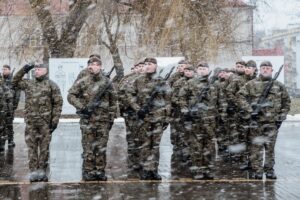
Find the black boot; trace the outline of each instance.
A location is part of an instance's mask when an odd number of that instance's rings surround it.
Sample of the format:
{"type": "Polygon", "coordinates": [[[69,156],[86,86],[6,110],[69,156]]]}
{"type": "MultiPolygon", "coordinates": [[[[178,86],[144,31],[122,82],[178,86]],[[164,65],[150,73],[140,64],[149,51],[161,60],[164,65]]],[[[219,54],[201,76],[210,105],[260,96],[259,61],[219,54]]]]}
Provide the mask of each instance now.
{"type": "Polygon", "coordinates": [[[83,182],[84,181],[96,181],[98,177],[93,173],[91,172],[84,171],[82,175],[83,182]]]}
{"type": "Polygon", "coordinates": [[[101,172],[97,172],[96,175],[97,178],[95,178],[99,181],[107,181],[107,178],[104,171],[99,171],[101,172]]]}
{"type": "Polygon", "coordinates": [[[152,180],[162,180],[162,178],[156,171],[152,171],[152,180]]]}
{"type": "Polygon", "coordinates": [[[256,179],[260,180],[263,179],[263,173],[262,172],[258,172],[252,171],[253,172],[249,172],[249,178],[252,179],[256,179]]]}
{"type": "Polygon", "coordinates": [[[30,179],[29,177],[30,182],[39,182],[39,177],[40,179],[39,173],[36,171],[34,171],[30,173],[30,179]]]}
{"type": "Polygon", "coordinates": [[[140,177],[141,180],[152,180],[152,175],[151,171],[146,170],[142,170],[140,177]]]}
{"type": "Polygon", "coordinates": [[[274,171],[272,169],[270,172],[269,170],[266,174],[266,178],[269,179],[277,179],[277,177],[274,171]]]}

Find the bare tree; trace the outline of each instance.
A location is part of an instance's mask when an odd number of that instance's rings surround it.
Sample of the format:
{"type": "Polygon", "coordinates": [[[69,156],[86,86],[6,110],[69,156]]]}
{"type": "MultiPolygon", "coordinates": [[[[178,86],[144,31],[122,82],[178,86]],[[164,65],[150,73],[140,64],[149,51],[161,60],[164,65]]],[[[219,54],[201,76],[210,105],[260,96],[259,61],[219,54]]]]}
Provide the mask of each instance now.
{"type": "Polygon", "coordinates": [[[93,8],[93,0],[86,0],[74,1],[70,6],[70,10],[65,22],[62,27],[61,34],[58,34],[53,18],[49,9],[49,0],[29,0],[30,4],[32,8],[36,14],[39,21],[41,25],[42,30],[43,38],[47,45],[49,49],[49,53],[51,57],[60,58],[73,57],[76,47],[76,42],[80,31],[87,18],[89,13],[93,8]]]}

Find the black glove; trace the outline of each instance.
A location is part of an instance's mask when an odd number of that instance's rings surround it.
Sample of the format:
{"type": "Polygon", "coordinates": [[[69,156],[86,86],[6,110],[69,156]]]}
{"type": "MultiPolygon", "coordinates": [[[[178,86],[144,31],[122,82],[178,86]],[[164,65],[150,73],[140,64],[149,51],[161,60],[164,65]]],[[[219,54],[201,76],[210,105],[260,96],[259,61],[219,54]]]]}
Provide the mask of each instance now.
{"type": "Polygon", "coordinates": [[[93,111],[91,111],[86,107],[76,112],[76,114],[81,115],[79,116],[87,119],[91,116],[92,112],[93,111]]]}
{"type": "Polygon", "coordinates": [[[34,66],[33,64],[25,64],[27,65],[23,66],[23,69],[25,73],[28,73],[32,68],[33,70],[34,66]]]}
{"type": "Polygon", "coordinates": [[[56,128],[57,128],[58,124],[52,124],[48,127],[50,128],[50,133],[53,133],[56,128]]]}
{"type": "Polygon", "coordinates": [[[143,120],[144,119],[146,115],[146,111],[144,109],[140,109],[137,113],[137,114],[139,118],[139,119],[143,120]]]}

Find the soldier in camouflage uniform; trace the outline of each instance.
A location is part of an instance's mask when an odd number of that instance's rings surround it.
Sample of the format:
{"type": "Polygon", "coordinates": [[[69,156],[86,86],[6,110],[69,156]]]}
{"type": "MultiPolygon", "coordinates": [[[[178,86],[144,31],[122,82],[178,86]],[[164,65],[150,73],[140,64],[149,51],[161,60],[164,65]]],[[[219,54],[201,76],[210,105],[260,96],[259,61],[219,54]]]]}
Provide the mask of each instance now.
{"type": "Polygon", "coordinates": [[[139,148],[140,150],[140,162],[143,168],[140,179],[144,180],[162,180],[158,173],[159,153],[159,145],[164,128],[166,128],[167,117],[170,111],[170,96],[171,90],[167,83],[160,77],[156,77],[157,62],[155,58],[145,58],[145,72],[135,80],[133,84],[128,98],[131,108],[137,113],[138,119],[137,137],[139,138],[141,144],[139,148]],[[154,100],[146,104],[149,98],[153,98],[154,100]]]}
{"type": "MultiPolygon", "coordinates": [[[[250,167],[249,154],[249,150],[248,146],[250,142],[248,138],[250,129],[249,130],[249,125],[248,121],[243,120],[243,113],[239,113],[239,117],[240,121],[238,125],[239,137],[239,143],[244,145],[245,147],[245,149],[242,153],[241,151],[241,156],[240,161],[241,161],[240,165],[240,169],[243,170],[249,169],[250,167]]],[[[256,78],[257,74],[257,69],[256,62],[252,60],[248,60],[250,61],[247,61],[245,69],[245,76],[246,82],[250,81],[256,78]]]]}
{"type": "Polygon", "coordinates": [[[135,111],[131,108],[129,104],[128,95],[127,95],[130,90],[130,88],[137,77],[140,75],[143,68],[143,62],[139,62],[132,68],[132,72],[124,77],[119,83],[118,92],[118,100],[121,116],[124,118],[126,126],[126,138],[128,146],[128,174],[127,178],[139,178],[141,168],[140,159],[140,153],[139,148],[141,144],[137,135],[137,128],[138,124],[137,123],[135,111]]]}
{"type": "Polygon", "coordinates": [[[25,133],[25,140],[28,147],[29,168],[31,173],[30,181],[47,181],[48,179],[46,172],[48,166],[49,154],[49,149],[52,133],[57,127],[62,109],[63,100],[58,86],[52,81],[47,78],[48,68],[47,64],[40,64],[35,66],[35,80],[22,79],[22,77],[34,67],[33,65],[25,65],[21,70],[17,72],[13,79],[12,83],[15,88],[22,90],[24,90],[26,98],[25,101],[25,120],[26,124],[25,133]]]}
{"type": "Polygon", "coordinates": [[[102,74],[102,63],[100,59],[94,57],[89,60],[89,64],[88,66],[90,74],[85,76],[74,83],[69,91],[68,98],[69,103],[75,107],[80,116],[80,126],[82,133],[83,160],[82,169],[82,178],[86,181],[99,180],[104,181],[108,180],[105,174],[106,158],[106,151],[110,128],[116,115],[117,109],[116,103],[117,101],[116,93],[110,80],[102,74]],[[96,105],[94,104],[96,94],[101,94],[97,100],[96,105]]]}
{"type": "Polygon", "coordinates": [[[260,73],[259,77],[252,80],[245,84],[238,93],[239,105],[245,112],[244,118],[250,118],[251,114],[251,120],[249,137],[250,143],[249,145],[250,159],[252,169],[249,178],[262,179],[264,171],[266,174],[266,178],[271,179],[276,179],[276,176],[274,172],[274,168],[275,161],[274,150],[279,127],[286,117],[290,109],[290,99],[287,91],[284,85],[280,82],[276,80],[274,81],[271,89],[262,105],[257,105],[258,100],[262,94],[264,89],[271,79],[273,70],[272,65],[269,61],[261,62],[260,69],[260,73]],[[261,106],[261,110],[257,113],[253,113],[253,109],[257,106],[261,106]],[[263,150],[265,150],[265,159],[264,166],[262,166],[263,160],[263,150]]]}
{"type": "Polygon", "coordinates": [[[237,61],[236,64],[235,69],[236,73],[231,76],[229,82],[228,86],[226,87],[225,92],[228,104],[227,114],[227,118],[229,127],[230,138],[231,144],[229,151],[231,154],[231,158],[233,162],[240,162],[241,154],[244,149],[245,151],[245,146],[243,146],[243,148],[234,148],[237,147],[242,147],[240,143],[239,138],[241,133],[239,133],[238,129],[238,125],[240,121],[238,113],[239,113],[239,108],[238,108],[236,95],[237,93],[240,89],[246,82],[245,73],[245,67],[246,63],[243,61],[237,61]]]}
{"type": "Polygon", "coordinates": [[[227,69],[220,69],[218,73],[217,74],[217,79],[213,85],[217,92],[218,97],[216,98],[218,99],[217,106],[219,115],[217,116],[216,121],[216,133],[218,145],[218,153],[222,156],[226,155],[226,151],[229,145],[227,127],[227,108],[228,106],[226,98],[225,89],[227,86],[229,82],[228,83],[228,78],[226,77],[227,69]]]}
{"type": "Polygon", "coordinates": [[[4,94],[2,86],[2,82],[3,82],[2,78],[0,78],[0,87],[1,85],[0,90],[0,153],[4,151],[5,149],[5,144],[6,138],[4,130],[5,123],[5,119],[4,104],[4,100],[3,98],[4,94]]]}
{"type": "Polygon", "coordinates": [[[194,179],[214,179],[213,170],[213,159],[215,151],[215,143],[214,143],[216,123],[215,119],[217,115],[217,94],[213,85],[209,85],[208,77],[209,71],[208,65],[205,63],[200,63],[197,67],[197,76],[189,80],[185,86],[180,89],[181,97],[179,102],[183,116],[186,116],[187,122],[190,123],[186,134],[191,155],[192,165],[190,169],[194,179]],[[199,100],[200,94],[202,98],[199,100]]]}
{"type": "Polygon", "coordinates": [[[171,174],[173,179],[183,178],[190,177],[189,167],[191,163],[189,151],[185,134],[185,127],[181,125],[184,124],[184,119],[181,114],[181,110],[179,102],[180,95],[179,90],[185,85],[189,79],[193,78],[194,74],[194,68],[185,61],[180,61],[178,69],[176,73],[171,76],[170,80],[170,84],[172,87],[172,95],[171,104],[172,108],[171,113],[171,123],[170,121],[171,129],[171,143],[173,146],[173,153],[171,159],[171,174]],[[177,81],[173,80],[177,78],[177,81]]]}
{"type": "MultiPolygon", "coordinates": [[[[80,72],[77,77],[75,81],[76,82],[80,79],[84,77],[85,77],[85,76],[90,74],[89,69],[88,67],[84,69],[80,71],[80,72]]],[[[101,59],[100,55],[96,54],[93,54],[89,56],[89,59],[93,58],[94,57],[100,59],[101,59]]],[[[89,60],[87,61],[89,62],[89,60]]],[[[89,64],[88,62],[87,64],[89,64]]]]}
{"type": "Polygon", "coordinates": [[[13,147],[15,146],[14,139],[13,125],[14,113],[18,105],[19,100],[20,96],[20,91],[18,90],[14,90],[11,83],[12,79],[11,69],[9,65],[4,65],[2,69],[2,73],[3,77],[2,86],[4,94],[4,101],[3,99],[4,106],[3,110],[5,113],[4,135],[5,135],[8,141],[8,145],[9,147],[13,147]]]}

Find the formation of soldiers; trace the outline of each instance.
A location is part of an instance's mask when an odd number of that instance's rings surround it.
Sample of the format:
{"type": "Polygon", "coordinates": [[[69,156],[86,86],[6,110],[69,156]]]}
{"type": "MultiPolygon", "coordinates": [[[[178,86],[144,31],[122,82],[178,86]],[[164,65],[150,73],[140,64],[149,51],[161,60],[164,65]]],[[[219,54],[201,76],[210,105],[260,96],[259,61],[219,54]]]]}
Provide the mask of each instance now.
{"type": "MultiPolygon", "coordinates": [[[[192,178],[196,180],[214,179],[216,165],[215,160],[216,151],[226,161],[236,162],[242,170],[249,170],[250,178],[262,179],[264,172],[269,179],[277,179],[274,170],[274,148],[278,130],[285,119],[290,108],[290,99],[284,85],[278,81],[272,76],[273,68],[269,61],[262,62],[258,69],[254,61],[242,61],[236,62],[235,69],[215,69],[213,75],[207,63],[200,63],[193,67],[186,59],[179,62],[175,73],[172,73],[174,68],[164,76],[158,71],[157,60],[153,58],[146,58],[132,67],[131,73],[127,75],[117,84],[113,83],[103,71],[101,57],[96,54],[90,56],[86,68],[78,76],[68,93],[68,101],[75,107],[80,118],[80,128],[82,132],[83,161],[82,168],[82,179],[86,181],[98,180],[103,181],[107,180],[104,169],[106,165],[106,150],[109,134],[115,118],[120,115],[125,119],[126,129],[126,138],[128,145],[128,179],[137,178],[144,180],[161,180],[158,170],[159,158],[159,144],[164,130],[170,125],[173,150],[171,161],[171,171],[173,179],[184,178],[192,178]],[[263,166],[263,157],[261,153],[265,148],[265,161],[263,166]]],[[[10,88],[14,91],[24,90],[26,95],[25,108],[25,139],[28,147],[29,167],[31,172],[30,181],[48,181],[47,172],[49,153],[49,145],[52,133],[57,127],[62,107],[62,99],[60,91],[57,85],[47,78],[48,66],[43,64],[37,65],[25,65],[14,77],[10,88]],[[35,68],[35,80],[29,80],[21,78],[33,68],[35,68]]],[[[13,137],[9,137],[11,127],[3,121],[11,118],[11,112],[5,112],[6,106],[1,104],[1,148],[7,139],[12,146],[13,137]]],[[[4,72],[0,89],[0,99],[5,98],[4,72]]],[[[10,107],[13,111],[16,107],[17,103],[10,107]]],[[[16,96],[17,92],[12,92],[11,96],[16,96]]]]}

